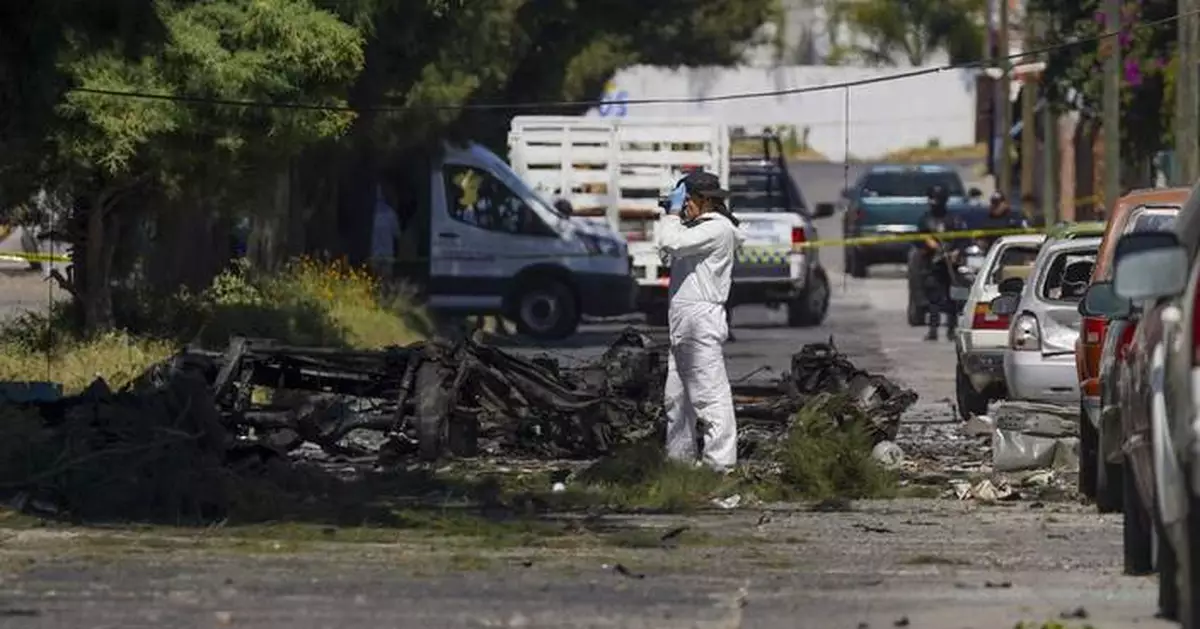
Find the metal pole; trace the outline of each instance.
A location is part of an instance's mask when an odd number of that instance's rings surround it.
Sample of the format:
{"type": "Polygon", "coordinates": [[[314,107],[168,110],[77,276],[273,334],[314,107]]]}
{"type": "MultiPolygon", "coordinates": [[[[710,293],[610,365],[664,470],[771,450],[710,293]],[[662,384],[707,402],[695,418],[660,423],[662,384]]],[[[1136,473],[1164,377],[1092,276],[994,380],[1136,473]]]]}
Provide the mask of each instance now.
{"type": "Polygon", "coordinates": [[[1043,106],[1043,130],[1044,128],[1042,171],[1043,180],[1042,187],[1042,211],[1046,225],[1053,225],[1059,221],[1058,196],[1059,160],[1059,120],[1057,114],[1047,101],[1043,106]]]}
{"type": "MultiPolygon", "coordinates": [[[[1103,159],[1104,163],[1104,194],[1103,201],[1107,217],[1120,195],[1121,186],[1120,125],[1120,96],[1122,57],[1118,37],[1105,37],[1102,43],[1106,50],[1103,95],[1103,124],[1102,128],[1104,143],[1103,159]]],[[[1105,32],[1114,32],[1119,30],[1121,26],[1120,14],[1121,0],[1105,0],[1106,19],[1105,24],[1105,32]]]]}
{"type": "Polygon", "coordinates": [[[1200,177],[1200,130],[1197,118],[1200,113],[1200,96],[1197,91],[1200,75],[1200,16],[1188,14],[1200,10],[1200,0],[1178,0],[1178,59],[1177,74],[1175,78],[1176,99],[1175,126],[1174,133],[1178,180],[1175,184],[1190,186],[1200,177]]]}
{"type": "MultiPolygon", "coordinates": [[[[1038,88],[1038,77],[1027,71],[1022,81],[1021,104],[1022,132],[1021,137],[1021,211],[1028,220],[1032,218],[1036,208],[1032,201],[1035,191],[1035,168],[1037,157],[1037,130],[1036,107],[1038,88]]],[[[1025,10],[1022,16],[1022,52],[1033,49],[1034,30],[1035,19],[1026,3],[1025,10]]],[[[1033,58],[1022,58],[1022,64],[1033,63],[1033,58]]]]}
{"type": "Polygon", "coordinates": [[[1009,10],[1010,0],[999,0],[1000,4],[998,33],[999,55],[999,62],[1002,74],[999,84],[1000,96],[999,103],[1001,147],[1000,151],[998,184],[1000,192],[1007,197],[1012,193],[1011,176],[1011,154],[1012,150],[1011,131],[1011,99],[1010,95],[1011,63],[1009,59],[1009,10]]]}

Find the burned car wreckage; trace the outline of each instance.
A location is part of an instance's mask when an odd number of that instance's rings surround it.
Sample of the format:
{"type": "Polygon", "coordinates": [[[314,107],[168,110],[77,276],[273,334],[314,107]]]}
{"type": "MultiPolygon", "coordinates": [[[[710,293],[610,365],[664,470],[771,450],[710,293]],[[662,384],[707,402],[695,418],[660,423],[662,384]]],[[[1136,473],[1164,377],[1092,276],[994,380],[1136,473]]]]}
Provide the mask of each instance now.
{"type": "MultiPolygon", "coordinates": [[[[597,359],[573,367],[549,357],[526,358],[474,340],[434,340],[378,351],[291,347],[267,340],[234,338],[224,353],[185,349],[114,393],[101,379],[82,393],[68,397],[24,401],[0,394],[0,412],[4,413],[4,487],[32,495],[55,495],[71,485],[73,499],[61,501],[80,511],[97,493],[75,482],[95,478],[130,485],[122,495],[153,493],[177,501],[181,486],[208,487],[225,482],[246,460],[284,460],[288,455],[378,466],[449,457],[509,457],[513,459],[584,459],[601,457],[626,444],[661,442],[664,424],[661,404],[667,366],[666,349],[630,327],[597,359]]],[[[792,357],[791,370],[779,379],[734,384],[741,456],[752,461],[763,451],[757,446],[786,435],[798,410],[819,397],[840,396],[828,419],[838,425],[857,421],[877,443],[896,438],[901,414],[916,401],[916,393],[856,367],[830,343],[806,345],[792,357]]]]}
{"type": "MultiPolygon", "coordinates": [[[[546,458],[594,457],[611,452],[617,446],[655,437],[662,428],[661,401],[667,366],[666,347],[654,345],[648,337],[630,327],[597,360],[569,367],[548,356],[527,358],[473,340],[451,343],[439,339],[376,352],[289,347],[264,340],[234,339],[224,354],[186,350],[160,368],[160,378],[175,370],[200,373],[208,383],[225,426],[241,436],[263,439],[284,450],[310,442],[333,454],[366,455],[361,446],[348,443],[346,437],[356,431],[372,431],[390,436],[388,452],[412,454],[429,461],[443,456],[501,455],[546,458]],[[257,401],[253,392],[260,388],[302,393],[257,401]]],[[[747,426],[785,430],[791,417],[816,394],[846,394],[871,421],[870,431],[880,440],[895,439],[901,414],[916,401],[916,394],[885,378],[859,370],[830,343],[807,345],[792,357],[791,371],[775,381],[734,384],[738,418],[747,426]]]]}

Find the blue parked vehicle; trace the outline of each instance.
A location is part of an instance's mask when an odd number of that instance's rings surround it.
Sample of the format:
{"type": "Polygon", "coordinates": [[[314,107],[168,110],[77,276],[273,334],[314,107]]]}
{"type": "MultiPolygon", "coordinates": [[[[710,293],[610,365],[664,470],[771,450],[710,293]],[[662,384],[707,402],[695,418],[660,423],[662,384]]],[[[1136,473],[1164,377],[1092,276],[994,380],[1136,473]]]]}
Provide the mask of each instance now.
{"type": "MultiPolygon", "coordinates": [[[[949,193],[949,211],[960,216],[968,228],[978,228],[986,220],[988,209],[977,190],[968,191],[956,169],[947,165],[876,165],[868,168],[853,186],[842,193],[848,207],[843,220],[845,238],[901,236],[911,236],[919,232],[919,221],[929,208],[928,193],[933,186],[940,186],[949,193]]],[[[913,257],[915,241],[910,238],[899,238],[889,241],[848,246],[844,248],[844,269],[853,277],[866,278],[870,267],[877,264],[907,264],[910,284],[908,318],[912,325],[924,325],[926,308],[923,292],[920,288],[920,260],[913,257]]]]}

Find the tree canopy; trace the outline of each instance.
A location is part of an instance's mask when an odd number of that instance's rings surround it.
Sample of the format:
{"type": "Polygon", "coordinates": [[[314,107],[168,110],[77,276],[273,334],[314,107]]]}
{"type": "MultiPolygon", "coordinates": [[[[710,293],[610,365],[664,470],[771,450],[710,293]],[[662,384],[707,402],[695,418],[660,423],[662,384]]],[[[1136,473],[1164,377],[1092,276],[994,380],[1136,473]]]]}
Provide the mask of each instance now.
{"type": "Polygon", "coordinates": [[[1110,45],[1120,46],[1123,57],[1121,94],[1122,138],[1123,154],[1132,160],[1145,161],[1156,151],[1171,142],[1171,124],[1174,110],[1172,84],[1176,56],[1177,26],[1172,20],[1152,27],[1146,25],[1176,15],[1177,3],[1170,0],[1147,0],[1124,3],[1120,35],[1098,42],[1097,36],[1112,30],[1105,23],[1103,7],[1097,0],[1032,0],[1031,8],[1049,18],[1048,34],[1043,43],[1051,46],[1076,42],[1050,51],[1044,76],[1049,98],[1059,107],[1081,108],[1087,115],[1098,117],[1102,101],[1105,52],[1110,45]]]}
{"type": "MultiPolygon", "coordinates": [[[[113,324],[110,288],[120,271],[114,261],[134,245],[126,240],[134,223],[188,213],[203,215],[197,225],[211,225],[214,215],[263,214],[279,180],[315,151],[333,159],[311,159],[307,177],[332,181],[334,187],[361,189],[391,158],[428,147],[443,138],[468,137],[498,143],[515,108],[466,111],[460,105],[592,100],[616,70],[630,64],[701,65],[734,63],[754,33],[777,10],[775,0],[662,0],[658,2],[557,0],[55,0],[13,0],[0,6],[0,103],[7,115],[0,122],[0,209],[20,206],[40,190],[68,199],[73,210],[67,231],[75,250],[76,277],[68,287],[81,300],[88,328],[100,329],[113,324]]],[[[333,208],[345,239],[365,248],[361,202],[352,199],[333,208]]],[[[579,112],[579,107],[544,107],[522,113],[579,112]]]]}
{"type": "Polygon", "coordinates": [[[853,47],[853,52],[865,62],[874,65],[895,65],[899,58],[913,66],[928,64],[931,55],[938,51],[946,52],[952,64],[980,60],[984,54],[984,20],[985,0],[842,0],[836,9],[839,19],[862,34],[871,43],[853,47]]]}

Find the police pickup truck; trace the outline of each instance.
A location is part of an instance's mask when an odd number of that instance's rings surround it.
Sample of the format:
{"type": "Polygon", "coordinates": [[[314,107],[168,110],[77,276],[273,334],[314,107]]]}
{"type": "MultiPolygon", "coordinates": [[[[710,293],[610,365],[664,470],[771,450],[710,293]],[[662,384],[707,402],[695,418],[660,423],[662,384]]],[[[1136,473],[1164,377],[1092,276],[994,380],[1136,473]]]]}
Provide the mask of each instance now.
{"type": "Polygon", "coordinates": [[[827,313],[830,295],[830,285],[816,248],[804,248],[805,243],[817,241],[817,231],[811,219],[831,216],[835,211],[832,203],[817,204],[811,213],[799,189],[789,174],[778,136],[762,135],[763,153],[762,157],[735,157],[731,159],[729,177],[730,209],[739,220],[746,239],[738,253],[734,267],[729,307],[747,304],[763,304],[773,308],[786,305],[788,325],[794,327],[821,325],[827,313]]]}

